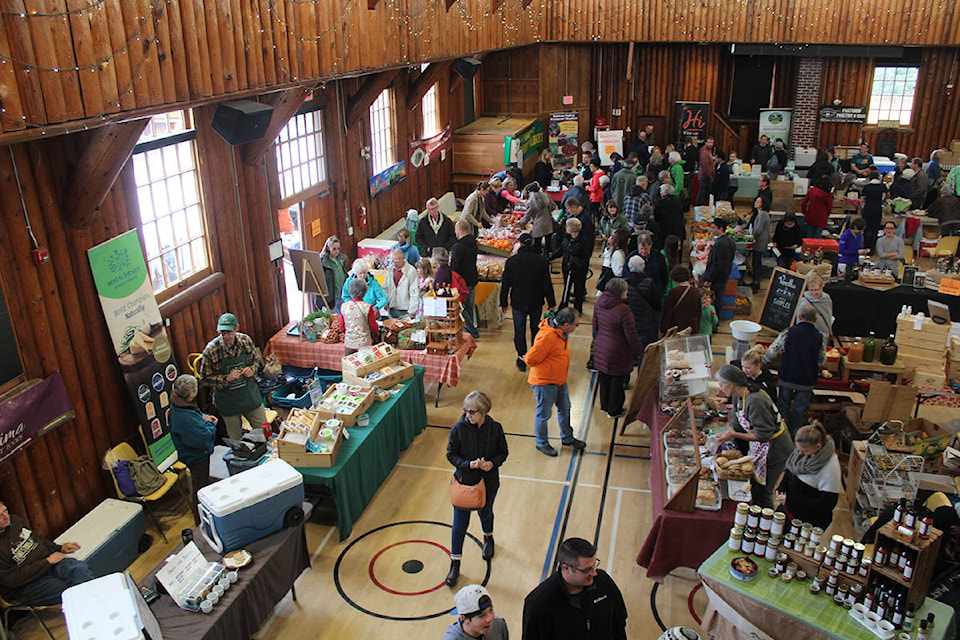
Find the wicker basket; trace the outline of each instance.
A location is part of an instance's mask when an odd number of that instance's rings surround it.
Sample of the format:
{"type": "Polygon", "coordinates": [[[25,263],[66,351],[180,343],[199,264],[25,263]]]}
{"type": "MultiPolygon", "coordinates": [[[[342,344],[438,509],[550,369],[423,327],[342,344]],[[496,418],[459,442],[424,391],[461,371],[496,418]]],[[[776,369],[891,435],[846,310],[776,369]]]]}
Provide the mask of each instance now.
{"type": "Polygon", "coordinates": [[[424,348],[424,344],[414,342],[412,338],[412,334],[419,329],[415,327],[402,330],[399,334],[397,345],[400,350],[420,350],[424,348]]]}

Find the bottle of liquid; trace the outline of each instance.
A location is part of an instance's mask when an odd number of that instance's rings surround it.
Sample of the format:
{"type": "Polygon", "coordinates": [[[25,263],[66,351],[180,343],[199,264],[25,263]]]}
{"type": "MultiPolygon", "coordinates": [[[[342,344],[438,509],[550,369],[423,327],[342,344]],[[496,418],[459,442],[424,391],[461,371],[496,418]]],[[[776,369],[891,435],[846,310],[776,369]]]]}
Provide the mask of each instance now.
{"type": "Polygon", "coordinates": [[[904,517],[907,509],[906,505],[906,501],[903,497],[899,501],[897,506],[893,515],[893,521],[897,524],[902,524],[904,521],[904,517]]]}
{"type": "Polygon", "coordinates": [[[896,628],[900,628],[904,622],[904,601],[902,595],[897,597],[895,605],[893,609],[893,614],[891,618],[891,622],[896,628]]]}
{"type": "Polygon", "coordinates": [[[929,640],[928,624],[926,620],[921,620],[919,626],[918,632],[916,636],[916,640],[929,640]]]}
{"type": "Polygon", "coordinates": [[[870,332],[870,334],[864,343],[863,358],[863,362],[873,362],[876,354],[876,346],[875,332],[870,332]]]}
{"type": "Polygon", "coordinates": [[[902,627],[905,632],[909,632],[913,630],[915,623],[915,606],[912,604],[908,604],[904,618],[902,627]]]}
{"type": "Polygon", "coordinates": [[[898,346],[894,339],[894,335],[891,334],[886,342],[882,346],[880,352],[880,362],[885,365],[894,365],[896,362],[898,351],[898,346]]]}
{"type": "Polygon", "coordinates": [[[911,557],[907,556],[907,559],[904,566],[902,571],[903,575],[903,579],[908,582],[912,580],[913,573],[914,569],[914,565],[913,561],[911,557]]]}
{"type": "Polygon", "coordinates": [[[881,567],[885,566],[887,558],[888,551],[884,543],[880,542],[876,548],[875,555],[873,561],[873,565],[876,567],[881,567]]]}
{"type": "Polygon", "coordinates": [[[863,361],[864,348],[864,344],[861,338],[858,336],[848,349],[847,360],[851,363],[859,363],[863,361]]]}

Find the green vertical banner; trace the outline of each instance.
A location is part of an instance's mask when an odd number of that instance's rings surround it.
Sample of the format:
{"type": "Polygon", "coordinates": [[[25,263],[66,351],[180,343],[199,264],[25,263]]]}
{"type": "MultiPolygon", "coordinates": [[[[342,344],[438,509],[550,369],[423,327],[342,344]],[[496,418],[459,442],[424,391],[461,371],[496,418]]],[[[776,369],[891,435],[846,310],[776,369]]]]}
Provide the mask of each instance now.
{"type": "Polygon", "coordinates": [[[153,291],[137,230],[132,230],[88,250],[88,257],[107,326],[128,390],[133,399],[150,454],[163,471],[178,460],[169,427],[170,395],[173,382],[179,374],[153,291]]]}

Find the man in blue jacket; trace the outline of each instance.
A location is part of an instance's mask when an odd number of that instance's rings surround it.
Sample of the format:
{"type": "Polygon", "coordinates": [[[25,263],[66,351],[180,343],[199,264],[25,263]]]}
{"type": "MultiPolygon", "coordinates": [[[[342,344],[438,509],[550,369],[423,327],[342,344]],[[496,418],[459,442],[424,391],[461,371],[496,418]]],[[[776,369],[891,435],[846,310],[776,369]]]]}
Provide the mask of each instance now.
{"type": "Polygon", "coordinates": [[[594,545],[581,538],[569,538],[562,543],[557,555],[558,569],[530,593],[524,600],[522,640],[626,640],[626,627],[627,611],[621,592],[611,577],[600,568],[594,545]]]}
{"type": "Polygon", "coordinates": [[[806,305],[801,309],[798,323],[780,333],[763,357],[763,365],[770,366],[779,362],[778,372],[779,392],[777,404],[782,416],[786,422],[792,437],[803,424],[804,414],[812,399],[812,392],[826,359],[823,337],[815,325],[818,315],[817,310],[811,305],[806,305]]]}

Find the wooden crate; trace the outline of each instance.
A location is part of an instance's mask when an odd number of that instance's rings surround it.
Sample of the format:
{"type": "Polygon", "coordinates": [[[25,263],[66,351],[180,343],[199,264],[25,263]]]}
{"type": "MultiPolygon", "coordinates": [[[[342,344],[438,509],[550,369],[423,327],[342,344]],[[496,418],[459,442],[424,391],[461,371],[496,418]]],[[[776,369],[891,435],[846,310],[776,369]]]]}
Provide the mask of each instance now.
{"type": "Polygon", "coordinates": [[[941,358],[947,345],[950,328],[949,324],[939,325],[929,318],[924,318],[921,331],[914,329],[915,316],[911,314],[897,318],[897,325],[896,340],[901,349],[904,347],[936,352],[937,361],[941,358]]]}
{"type": "Polygon", "coordinates": [[[345,372],[343,376],[343,381],[350,384],[363,386],[369,388],[378,386],[382,389],[387,389],[405,380],[412,378],[414,374],[414,368],[412,364],[400,361],[368,373],[366,377],[361,378],[345,372]],[[370,375],[380,374],[378,377],[370,379],[370,375]]]}
{"type": "Polygon", "coordinates": [[[890,521],[877,532],[877,547],[883,542],[895,542],[917,553],[917,557],[914,567],[913,578],[909,581],[904,581],[901,570],[872,565],[867,580],[868,585],[873,583],[877,575],[889,579],[907,589],[906,601],[908,605],[913,604],[916,609],[920,608],[926,597],[929,585],[933,575],[942,540],[942,532],[935,528],[931,528],[931,535],[925,539],[903,536],[898,532],[896,523],[890,521]]]}
{"type": "Polygon", "coordinates": [[[385,343],[380,343],[370,348],[377,350],[389,351],[389,355],[376,359],[371,362],[362,364],[358,364],[354,362],[356,354],[352,354],[349,356],[344,356],[341,361],[342,367],[342,371],[345,377],[349,374],[357,378],[362,378],[371,372],[391,364],[394,364],[400,361],[400,352],[396,347],[385,343]]]}
{"type": "MultiPolygon", "coordinates": [[[[346,427],[351,427],[355,425],[358,416],[364,413],[371,406],[374,401],[374,395],[372,389],[368,389],[364,395],[362,400],[355,410],[350,413],[336,413],[319,407],[317,411],[321,419],[326,420],[332,418],[336,418],[342,421],[346,427]]],[[[332,384],[324,394],[323,398],[326,398],[335,392],[336,386],[332,384]]]]}
{"type": "MultiPolygon", "coordinates": [[[[315,453],[306,451],[305,444],[300,444],[293,442],[285,441],[286,432],[282,430],[277,442],[277,449],[279,457],[295,467],[314,468],[328,468],[334,466],[343,438],[342,429],[337,429],[333,450],[329,453],[315,453]]],[[[315,440],[319,431],[324,426],[318,424],[311,428],[310,439],[315,440]]]]}

